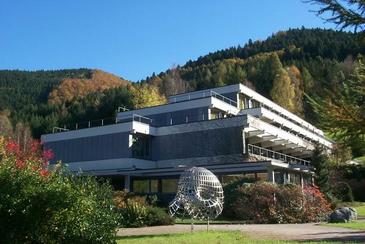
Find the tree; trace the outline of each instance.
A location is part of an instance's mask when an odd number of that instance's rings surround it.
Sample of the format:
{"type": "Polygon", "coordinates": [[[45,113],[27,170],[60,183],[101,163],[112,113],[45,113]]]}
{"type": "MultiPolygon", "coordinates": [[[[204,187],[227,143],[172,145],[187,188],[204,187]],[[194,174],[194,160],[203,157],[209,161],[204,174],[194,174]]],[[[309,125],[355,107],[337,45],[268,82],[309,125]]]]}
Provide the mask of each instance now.
{"type": "Polygon", "coordinates": [[[0,136],[11,136],[13,129],[12,125],[8,117],[10,115],[9,111],[0,111],[0,136]]]}
{"type": "Polygon", "coordinates": [[[279,73],[276,76],[273,82],[273,87],[270,93],[271,97],[274,102],[287,109],[290,111],[294,112],[295,110],[295,106],[293,102],[295,96],[295,92],[294,88],[291,83],[291,80],[289,76],[287,71],[285,69],[281,69],[279,73]]]}
{"type": "Polygon", "coordinates": [[[316,146],[312,156],[311,161],[314,168],[315,176],[315,183],[321,190],[323,192],[328,194],[330,192],[329,175],[330,171],[329,166],[329,159],[327,155],[325,154],[324,150],[321,146],[317,145],[316,146]]]}
{"type": "Polygon", "coordinates": [[[140,84],[136,85],[132,85],[128,86],[128,88],[131,94],[131,102],[134,109],[138,109],[151,106],[154,106],[166,103],[166,98],[160,94],[157,88],[153,86],[145,84],[140,84]]]}
{"type": "Polygon", "coordinates": [[[287,68],[287,69],[289,76],[291,80],[291,83],[294,89],[295,95],[293,99],[294,107],[295,110],[293,111],[298,115],[303,116],[303,89],[304,91],[303,84],[303,79],[301,74],[299,70],[295,65],[292,65],[287,68]]]}
{"type": "Polygon", "coordinates": [[[365,26],[365,1],[361,0],[341,0],[343,1],[335,0],[310,0],[306,2],[308,2],[321,5],[320,10],[316,11],[317,15],[321,15],[329,13],[332,16],[324,18],[329,22],[332,22],[338,25],[342,29],[349,27],[354,28],[355,32],[359,29],[364,30],[365,26]]]}
{"type": "Polygon", "coordinates": [[[360,59],[355,64],[354,70],[350,76],[341,83],[339,88],[333,91],[327,91],[324,99],[318,97],[316,98],[309,98],[311,104],[314,110],[319,117],[321,127],[331,133],[332,136],[348,145],[353,149],[353,153],[360,156],[365,154],[365,66],[360,59]]]}

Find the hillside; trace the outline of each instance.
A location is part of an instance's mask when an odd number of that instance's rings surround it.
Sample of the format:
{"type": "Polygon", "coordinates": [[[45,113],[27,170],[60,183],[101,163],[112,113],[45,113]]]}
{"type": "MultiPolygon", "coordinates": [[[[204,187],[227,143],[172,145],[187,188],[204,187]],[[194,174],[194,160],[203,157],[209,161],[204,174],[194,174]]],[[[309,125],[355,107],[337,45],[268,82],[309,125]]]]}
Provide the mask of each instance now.
{"type": "Polygon", "coordinates": [[[63,79],[57,87],[51,91],[49,95],[48,102],[52,104],[60,104],[73,101],[76,98],[83,98],[89,94],[97,92],[102,92],[108,89],[128,86],[129,82],[114,75],[100,70],[92,70],[90,73],[88,78],[80,78],[76,77],[63,79]]]}
{"type": "Polygon", "coordinates": [[[338,82],[352,70],[353,62],[358,55],[365,53],[365,46],[361,43],[356,35],[352,33],[330,30],[301,28],[278,32],[264,41],[250,41],[242,47],[233,47],[200,57],[195,61],[188,61],[185,65],[168,70],[159,74],[148,77],[143,82],[157,86],[163,94],[169,95],[190,90],[197,90],[232,84],[239,82],[247,84],[260,93],[310,121],[316,123],[316,119],[306,101],[305,94],[312,96],[322,96],[327,89],[331,90],[338,88],[338,82]],[[284,83],[290,86],[285,88],[284,83]]]}
{"type": "MultiPolygon", "coordinates": [[[[73,126],[77,122],[90,120],[113,116],[117,108],[122,105],[133,108],[159,104],[165,101],[165,96],[178,93],[232,84],[240,82],[245,84],[311,122],[316,123],[316,117],[307,102],[305,94],[312,96],[321,96],[327,92],[337,88],[340,81],[352,70],[355,57],[365,53],[365,47],[355,34],[331,30],[301,28],[278,32],[263,41],[250,41],[245,45],[217,51],[201,57],[194,61],[188,61],[185,65],[172,68],[157,75],[155,74],[138,83],[132,83],[108,73],[98,70],[83,69],[50,71],[0,71],[0,110],[1,118],[9,117],[13,126],[21,122],[31,127],[33,136],[38,137],[43,133],[50,132],[53,126],[62,125],[73,126]]],[[[0,129],[10,123],[0,119],[0,129]]]]}

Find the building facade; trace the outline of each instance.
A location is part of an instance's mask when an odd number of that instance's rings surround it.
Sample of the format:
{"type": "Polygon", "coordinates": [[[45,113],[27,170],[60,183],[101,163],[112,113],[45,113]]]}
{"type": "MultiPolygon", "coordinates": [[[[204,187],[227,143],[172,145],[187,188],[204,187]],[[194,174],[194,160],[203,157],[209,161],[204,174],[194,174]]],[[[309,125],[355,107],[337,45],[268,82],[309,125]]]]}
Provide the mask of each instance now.
{"type": "Polygon", "coordinates": [[[56,128],[52,134],[46,134],[41,137],[45,148],[53,150],[55,157],[53,163],[59,160],[67,164],[70,170],[84,174],[109,177],[115,187],[137,192],[150,193],[174,193],[177,187],[177,181],[182,171],[191,166],[206,167],[222,179],[230,175],[245,175],[257,178],[263,178],[271,182],[283,183],[294,182],[303,185],[311,181],[312,175],[310,159],[316,143],[330,150],[333,143],[325,137],[322,131],[242,84],[237,84],[216,88],[170,96],[167,104],[130,111],[119,112],[111,124],[101,120],[100,125],[95,127],[90,123],[83,130],[77,125],[73,128],[56,128]]]}

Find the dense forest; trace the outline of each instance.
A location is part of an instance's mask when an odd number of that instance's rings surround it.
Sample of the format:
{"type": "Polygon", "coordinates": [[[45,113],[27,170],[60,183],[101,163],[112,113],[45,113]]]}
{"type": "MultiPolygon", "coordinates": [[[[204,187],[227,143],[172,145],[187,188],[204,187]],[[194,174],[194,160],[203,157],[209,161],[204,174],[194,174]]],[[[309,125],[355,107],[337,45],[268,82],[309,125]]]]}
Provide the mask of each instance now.
{"type": "Polygon", "coordinates": [[[340,89],[342,80],[349,76],[354,68],[355,60],[361,58],[365,51],[364,42],[354,33],[330,30],[301,28],[278,32],[263,41],[254,41],[250,40],[243,46],[232,47],[203,56],[194,61],[188,61],[185,65],[174,67],[162,73],[154,74],[139,82],[131,82],[99,70],[81,69],[74,70],[40,71],[29,72],[4,70],[0,72],[0,130],[16,131],[18,127],[21,132],[28,128],[33,136],[37,138],[43,133],[50,132],[54,126],[62,126],[72,127],[78,122],[113,117],[118,107],[123,106],[132,109],[164,103],[166,96],[178,93],[238,83],[243,83],[302,117],[318,125],[318,119],[308,101],[309,97],[322,97],[330,91],[340,89]]]}

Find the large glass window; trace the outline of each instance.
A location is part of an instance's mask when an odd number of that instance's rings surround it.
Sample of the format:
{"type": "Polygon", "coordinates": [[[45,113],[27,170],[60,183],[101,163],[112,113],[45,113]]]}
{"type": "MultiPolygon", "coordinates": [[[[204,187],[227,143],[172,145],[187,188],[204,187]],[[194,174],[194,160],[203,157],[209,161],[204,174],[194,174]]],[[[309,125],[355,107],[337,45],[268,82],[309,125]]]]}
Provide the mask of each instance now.
{"type": "Polygon", "coordinates": [[[142,193],[149,193],[149,180],[133,180],[133,192],[142,193]]]}
{"type": "Polygon", "coordinates": [[[158,191],[158,180],[156,179],[152,179],[154,180],[150,180],[150,192],[153,193],[157,193],[158,191]]]}
{"type": "Polygon", "coordinates": [[[176,179],[162,179],[162,192],[165,193],[175,193],[177,190],[178,180],[176,179]]]}
{"type": "Polygon", "coordinates": [[[149,137],[145,135],[138,134],[134,134],[133,137],[132,152],[132,156],[136,158],[149,159],[150,157],[150,137],[149,137]]]}

